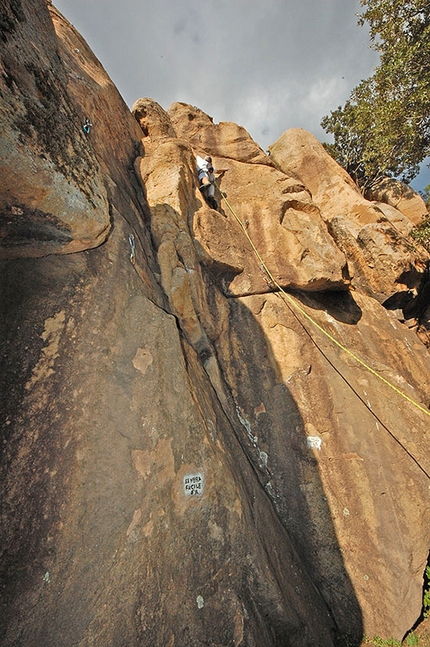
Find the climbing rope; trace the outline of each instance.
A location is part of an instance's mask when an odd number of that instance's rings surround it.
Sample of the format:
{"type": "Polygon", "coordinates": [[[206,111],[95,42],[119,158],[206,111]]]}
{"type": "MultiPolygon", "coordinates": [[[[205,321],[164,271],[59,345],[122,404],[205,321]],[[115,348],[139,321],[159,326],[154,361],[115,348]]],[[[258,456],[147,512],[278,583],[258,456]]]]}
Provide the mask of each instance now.
{"type": "Polygon", "coordinates": [[[381,381],[423,413],[430,417],[430,411],[425,408],[399,389],[341,343],[312,318],[281,286],[271,272],[264,261],[249,234],[245,225],[238,216],[225,195],[221,190],[216,181],[214,181],[222,197],[225,201],[229,209],[241,228],[253,250],[259,262],[260,267],[266,273],[271,285],[279,290],[287,304],[296,310],[333,343],[381,381]]]}

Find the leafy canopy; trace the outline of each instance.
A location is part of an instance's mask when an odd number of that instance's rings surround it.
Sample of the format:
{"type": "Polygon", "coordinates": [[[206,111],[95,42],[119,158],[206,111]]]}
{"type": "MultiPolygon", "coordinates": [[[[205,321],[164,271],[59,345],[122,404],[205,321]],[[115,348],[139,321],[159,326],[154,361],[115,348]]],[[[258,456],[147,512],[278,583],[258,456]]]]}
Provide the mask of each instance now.
{"type": "Polygon", "coordinates": [[[369,23],[372,48],[380,53],[380,63],[370,78],[361,82],[352,92],[348,101],[322,119],[321,126],[334,137],[334,144],[324,144],[327,151],[344,167],[360,187],[365,190],[383,176],[400,177],[407,183],[418,174],[420,164],[430,153],[430,0],[361,0],[361,5],[366,8],[359,18],[359,24],[369,23]]]}

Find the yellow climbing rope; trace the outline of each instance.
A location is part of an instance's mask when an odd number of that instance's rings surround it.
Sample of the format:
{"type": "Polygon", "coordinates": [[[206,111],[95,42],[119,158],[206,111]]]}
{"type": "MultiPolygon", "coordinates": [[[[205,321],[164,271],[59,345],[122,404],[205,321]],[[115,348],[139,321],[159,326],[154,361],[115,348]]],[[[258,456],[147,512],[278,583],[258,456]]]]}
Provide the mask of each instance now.
{"type": "Polygon", "coordinates": [[[291,306],[298,311],[322,333],[332,342],[385,384],[419,410],[430,417],[430,411],[411,398],[372,368],[351,351],[342,344],[311,317],[282,287],[275,278],[261,256],[259,252],[248,233],[246,226],[240,219],[226,197],[225,193],[223,193],[217,183],[215,183],[233,216],[240,226],[260,263],[260,267],[264,269],[271,283],[275,287],[280,291],[291,306]]]}

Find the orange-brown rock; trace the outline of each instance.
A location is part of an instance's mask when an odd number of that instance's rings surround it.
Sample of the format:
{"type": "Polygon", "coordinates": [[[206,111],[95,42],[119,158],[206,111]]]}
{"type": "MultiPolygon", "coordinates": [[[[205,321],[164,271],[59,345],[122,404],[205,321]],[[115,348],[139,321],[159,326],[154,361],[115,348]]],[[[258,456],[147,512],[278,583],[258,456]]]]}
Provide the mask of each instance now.
{"type": "Polygon", "coordinates": [[[300,128],[293,128],[284,132],[275,143],[269,146],[268,150],[272,159],[281,170],[299,179],[309,190],[315,203],[320,207],[323,218],[327,220],[339,215],[347,215],[362,225],[378,221],[378,214],[373,205],[363,198],[357,187],[349,175],[335,161],[325,150],[321,143],[310,133],[300,128]]]}
{"type": "MultiPolygon", "coordinates": [[[[312,202],[306,192],[287,176],[270,167],[230,161],[229,170],[218,183],[222,191],[226,193],[236,215],[244,225],[276,281],[283,286],[308,290],[335,289],[345,289],[347,285],[346,259],[336,246],[330,235],[317,207],[312,202]]],[[[205,209],[195,215],[194,233],[203,248],[215,263],[221,264],[231,256],[230,264],[234,266],[234,259],[240,259],[240,272],[229,282],[227,294],[243,295],[272,290],[273,286],[267,283],[267,277],[235,218],[227,206],[223,204],[224,220],[218,213],[205,209]]]]}
{"type": "Polygon", "coordinates": [[[196,151],[200,151],[215,156],[234,159],[238,161],[261,164],[272,166],[272,162],[260,147],[251,137],[243,127],[231,122],[222,122],[218,124],[213,124],[213,119],[198,108],[187,104],[176,102],[169,108],[168,113],[177,136],[188,140],[196,151]]]}
{"type": "MultiPolygon", "coordinates": [[[[310,192],[337,245],[349,257],[349,271],[354,284],[382,302],[395,291],[416,286],[416,278],[424,259],[404,236],[409,232],[404,219],[410,220],[409,212],[401,211],[395,217],[392,202],[390,211],[378,202],[371,202],[363,197],[350,177],[331,157],[311,133],[296,128],[285,131],[269,149],[271,157],[280,170],[300,180],[310,192]]],[[[422,199],[409,188],[410,205],[417,202],[411,198],[413,193],[424,205],[422,199]]],[[[388,202],[379,195],[372,196],[379,201],[388,202]]]]}
{"type": "MultiPolygon", "coordinates": [[[[240,228],[231,230],[237,223],[224,200],[219,214],[198,201],[184,185],[194,186],[191,151],[182,140],[169,140],[157,146],[158,154],[138,163],[152,213],[153,238],[164,252],[160,265],[166,267],[166,259],[182,258],[171,231],[172,223],[182,219],[182,235],[186,238],[191,220],[200,258],[224,293],[242,295],[238,300],[230,299],[228,313],[223,305],[216,319],[224,322],[217,333],[210,335],[221,370],[215,375],[207,358],[210,352],[205,339],[205,367],[222,403],[230,405],[222,385],[225,379],[234,395],[235,407],[246,436],[248,454],[260,474],[285,526],[296,539],[302,559],[306,560],[326,598],[331,600],[336,623],[344,632],[362,617],[368,633],[400,635],[416,612],[413,604],[398,621],[389,617],[394,598],[386,597],[387,608],[367,606],[366,599],[374,596],[386,569],[387,555],[396,550],[397,532],[391,533],[377,515],[395,518],[396,514],[385,494],[381,510],[369,519],[364,499],[379,507],[374,499],[378,478],[371,464],[375,459],[373,440],[367,447],[363,436],[382,431],[383,438],[378,437],[378,461],[383,453],[411,449],[411,471],[417,458],[424,471],[418,475],[416,504],[421,514],[428,468],[425,457],[425,418],[412,410],[391,408],[390,416],[373,411],[369,392],[379,391],[378,378],[363,375],[363,368],[352,360],[336,376],[337,360],[328,379],[323,366],[332,353],[323,337],[301,327],[307,321],[299,315],[299,322],[278,297],[267,295],[274,287],[265,283],[255,255],[244,235],[240,243],[240,228]],[[318,477],[305,467],[310,455],[297,449],[291,461],[291,440],[284,428],[284,420],[292,415],[291,402],[298,407],[303,444],[311,439],[318,443],[318,477]],[[371,545],[380,556],[373,566],[363,559],[358,545],[371,545]],[[357,496],[364,506],[351,537],[351,507],[357,496]],[[341,385],[345,377],[356,397],[344,410],[344,394],[341,385]],[[343,456],[358,456],[364,471],[350,475],[350,463],[343,456]],[[353,572],[361,612],[353,598],[347,573],[353,572]],[[404,432],[416,423],[418,446],[404,432]],[[342,557],[333,554],[333,546],[341,535],[342,557]],[[333,521],[319,501],[329,500],[333,521]],[[317,344],[307,349],[309,331],[317,344]],[[163,235],[159,235],[159,215],[163,214],[163,235]],[[274,359],[264,368],[261,358],[267,356],[274,359]],[[163,236],[169,240],[170,250],[165,254],[163,236]],[[339,492],[344,492],[343,507],[336,500],[339,492]],[[303,509],[312,510],[308,519],[298,511],[303,509]],[[345,428],[352,433],[345,445],[345,428]],[[360,409],[369,405],[368,418],[360,409]],[[326,454],[322,447],[328,441],[330,450],[326,454]],[[170,162],[163,169],[162,158],[170,162]],[[390,431],[397,428],[394,441],[390,431]],[[239,331],[249,331],[245,339],[239,331]],[[179,200],[188,194],[189,202],[179,200]],[[286,473],[292,476],[287,486],[286,473]]],[[[306,262],[279,232],[280,212],[293,223],[290,213],[311,217],[327,233],[308,188],[303,183],[274,169],[230,160],[219,185],[278,281],[291,285],[306,272],[306,262]],[[280,273],[282,259],[290,275],[280,273]]],[[[366,358],[372,357],[372,369],[406,386],[401,350],[406,334],[419,355],[420,343],[412,332],[405,332],[376,301],[358,293],[355,300],[339,291],[338,296],[307,298],[300,307],[316,317],[316,322],[366,358]],[[396,345],[387,354],[391,368],[386,364],[383,337],[396,345]]],[[[366,292],[373,277],[380,276],[374,290],[396,291],[384,274],[382,260],[374,273],[369,266],[374,258],[384,258],[389,228],[378,222],[363,225],[340,216],[329,221],[330,233],[341,223],[353,240],[363,272],[368,269],[366,292]]],[[[208,303],[216,302],[187,282],[188,301],[201,322],[208,303]]],[[[314,244],[324,238],[303,219],[296,222],[295,234],[308,242],[314,256],[321,249],[314,244]]],[[[177,310],[175,290],[165,281],[165,291],[185,331],[189,318],[177,310]]],[[[391,260],[406,253],[410,259],[410,249],[390,249],[391,260]]],[[[410,565],[401,559],[393,569],[406,575],[410,565]]],[[[332,268],[334,263],[320,252],[321,267],[332,268]]],[[[355,261],[354,248],[344,244],[352,268],[355,261]]],[[[226,158],[214,158],[215,167],[225,168],[226,158]]],[[[388,215],[406,229],[400,213],[388,215]]],[[[427,386],[412,394],[422,402],[427,386]]],[[[404,476],[392,476],[391,499],[398,486],[393,481],[404,476]]],[[[301,288],[312,289],[312,280],[302,280],[301,288]]],[[[416,579],[415,597],[420,598],[420,579],[416,579]]],[[[176,270],[167,263],[167,273],[174,277],[176,270]]],[[[195,347],[198,353],[203,346],[201,335],[195,347]]],[[[190,264],[193,274],[198,257],[190,264]]],[[[416,375],[427,372],[423,364],[416,375]]],[[[390,591],[398,586],[387,582],[390,591]]],[[[390,399],[395,390],[384,394],[390,399]]]]}
{"type": "Polygon", "coordinates": [[[159,138],[168,137],[177,137],[169,117],[165,111],[161,107],[158,103],[149,98],[141,98],[134,103],[132,107],[132,113],[138,122],[142,130],[144,138],[150,137],[151,142],[159,138]]]}
{"type": "Polygon", "coordinates": [[[366,198],[370,200],[380,201],[394,207],[402,213],[415,225],[419,225],[428,213],[426,206],[422,197],[409,186],[402,182],[393,178],[383,178],[366,193],[366,198]]]}
{"type": "MultiPolygon", "coordinates": [[[[221,130],[215,130],[212,135],[212,151],[214,166],[224,171],[217,184],[235,207],[235,214],[245,225],[276,280],[284,286],[313,290],[346,288],[346,259],[336,246],[307,190],[295,180],[265,164],[257,164],[255,159],[248,163],[228,158],[229,150],[220,158],[213,151],[223,150],[226,134],[221,130]]],[[[170,136],[172,131],[160,108],[148,99],[140,99],[135,105],[154,106],[147,108],[147,131],[156,133],[150,156],[141,158],[139,169],[153,215],[151,224],[155,241],[160,245],[162,237],[172,239],[172,215],[182,220],[180,226],[184,231],[191,218],[193,222],[193,235],[199,244],[200,260],[209,268],[215,278],[225,275],[219,286],[227,296],[269,291],[273,289],[247,240],[241,233],[240,226],[228,208],[224,206],[222,214],[208,208],[195,188],[196,180],[194,149],[180,140],[173,141],[170,136]],[[158,134],[164,125],[166,142],[160,145],[158,134]],[[159,230],[161,218],[166,231],[163,235],[159,230]]],[[[176,116],[197,113],[199,120],[205,122],[204,113],[184,104],[175,104],[173,112],[176,116]]],[[[172,263],[172,255],[163,251],[163,257],[172,263]]],[[[238,159],[243,160],[246,156],[239,152],[238,159]]],[[[193,268],[198,264],[199,258],[194,258],[193,268]]],[[[195,136],[190,134],[190,143],[195,142],[195,136]]],[[[144,146],[151,146],[147,137],[144,146]]],[[[180,134],[185,139],[186,130],[180,134]]]]}
{"type": "MultiPolygon", "coordinates": [[[[325,602],[315,587],[239,443],[237,418],[230,419],[223,409],[203,366],[216,382],[216,362],[203,349],[199,356],[187,340],[188,329],[181,330],[162,289],[186,295],[175,302],[181,312],[187,297],[179,276],[163,273],[162,281],[147,227],[149,210],[130,163],[130,155],[137,156],[142,132],[75,30],[52,8],[61,56],[70,72],[68,88],[84,114],[90,114],[94,127],[93,143],[109,193],[113,231],[104,245],[81,253],[2,261],[2,391],[9,396],[2,404],[3,450],[0,477],[2,492],[2,633],[4,645],[24,645],[117,644],[204,644],[210,635],[213,644],[280,644],[289,636],[299,645],[333,645],[334,627],[325,602]]],[[[27,0],[25,6],[35,25],[49,21],[44,0],[27,0]]],[[[177,230],[178,267],[190,264],[189,239],[177,230]]],[[[214,310],[221,313],[224,301],[202,271],[201,290],[208,284],[207,311],[211,297],[222,304],[214,310]]],[[[214,316],[212,326],[206,334],[220,334],[214,316]]],[[[37,45],[43,50],[43,28],[37,45]]],[[[194,325],[202,327],[193,311],[194,325]]]]}
{"type": "Polygon", "coordinates": [[[10,27],[5,30],[0,57],[2,72],[0,83],[2,109],[0,115],[0,257],[40,256],[55,252],[68,253],[97,246],[106,239],[110,226],[107,196],[93,146],[92,137],[82,130],[88,113],[83,106],[78,106],[67,87],[67,72],[57,53],[57,43],[52,23],[45,11],[35,23],[32,4],[6,1],[4,22],[10,27]],[[44,43],[43,52],[37,43],[43,39],[44,43]]]}
{"type": "MultiPolygon", "coordinates": [[[[272,156],[267,157],[240,127],[213,124],[209,116],[182,103],[167,111],[150,99],[135,103],[134,118],[84,41],[59,13],[42,0],[8,2],[8,46],[19,64],[19,5],[32,26],[33,42],[48,68],[63,60],[66,95],[77,114],[90,116],[93,125],[89,141],[109,203],[111,230],[103,245],[79,252],[34,258],[36,242],[29,237],[26,256],[1,260],[0,368],[2,448],[0,463],[2,601],[0,627],[4,647],[67,647],[221,645],[265,647],[359,647],[364,634],[401,639],[421,614],[423,573],[428,555],[428,428],[430,359],[417,334],[378,302],[387,294],[398,298],[387,272],[379,279],[390,230],[395,224],[406,238],[410,229],[397,211],[370,205],[376,215],[363,223],[344,200],[345,212],[325,215],[316,177],[309,185],[272,156]],[[208,207],[197,187],[195,152],[206,152],[206,144],[218,169],[218,212],[208,207]],[[276,279],[296,295],[282,293],[264,279],[260,262],[228,205],[234,209],[276,279]],[[344,262],[355,275],[351,292],[344,262]],[[377,257],[381,267],[368,266],[377,257]]],[[[410,250],[409,257],[425,295],[426,274],[410,250]]],[[[321,170],[321,185],[327,186],[339,170],[321,170]]],[[[389,251],[398,273],[405,249],[389,251]]],[[[35,103],[36,116],[44,115],[43,106],[35,103]]],[[[299,151],[290,152],[300,167],[299,151]]]]}

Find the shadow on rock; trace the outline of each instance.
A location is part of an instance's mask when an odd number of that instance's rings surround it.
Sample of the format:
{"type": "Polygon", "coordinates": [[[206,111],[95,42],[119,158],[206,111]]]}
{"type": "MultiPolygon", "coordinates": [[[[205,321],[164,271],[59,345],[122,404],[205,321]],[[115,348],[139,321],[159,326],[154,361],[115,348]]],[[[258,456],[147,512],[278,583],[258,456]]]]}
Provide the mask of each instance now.
{"type": "MultiPolygon", "coordinates": [[[[318,462],[312,449],[312,442],[296,402],[282,376],[282,370],[272,350],[271,345],[255,316],[254,307],[257,299],[268,299],[279,302],[274,294],[240,299],[229,299],[229,325],[226,337],[216,342],[216,354],[235,407],[239,425],[234,425],[240,442],[291,541],[311,581],[321,595],[336,627],[336,644],[358,646],[363,638],[362,614],[351,582],[345,568],[333,525],[331,514],[318,469],[318,462]]],[[[282,558],[282,544],[270,548],[282,558]]],[[[296,375],[297,379],[308,379],[304,369],[296,375]]],[[[351,310],[354,302],[350,301],[351,310]]]]}
{"type": "Polygon", "coordinates": [[[354,325],[358,323],[362,317],[362,313],[361,309],[355,301],[351,292],[343,291],[305,292],[301,291],[295,291],[293,295],[304,304],[315,310],[323,310],[339,322],[347,324],[354,325]]]}

